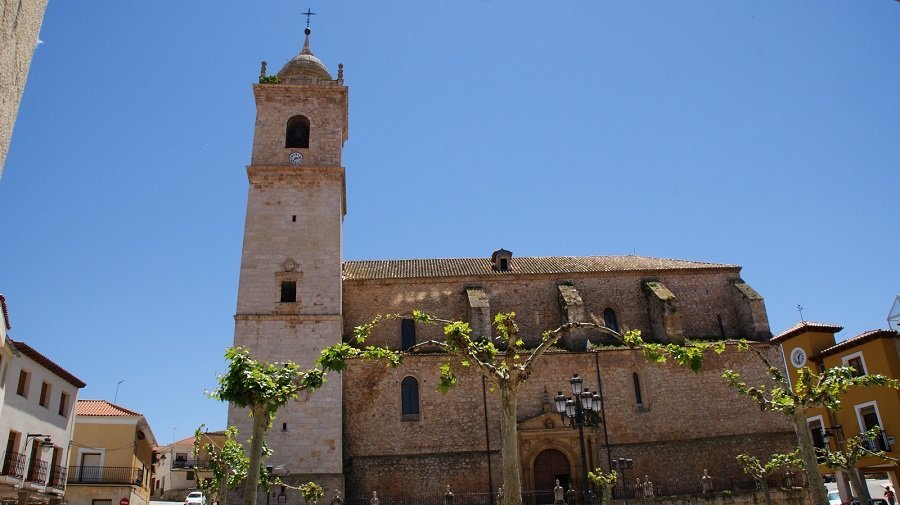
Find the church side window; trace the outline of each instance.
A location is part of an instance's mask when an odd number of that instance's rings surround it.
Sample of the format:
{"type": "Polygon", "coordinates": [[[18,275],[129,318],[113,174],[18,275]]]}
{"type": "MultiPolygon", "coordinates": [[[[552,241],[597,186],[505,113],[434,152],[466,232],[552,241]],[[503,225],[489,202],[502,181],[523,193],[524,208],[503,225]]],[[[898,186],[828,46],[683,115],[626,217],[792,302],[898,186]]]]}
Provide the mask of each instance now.
{"type": "Polygon", "coordinates": [[[296,281],[281,281],[281,289],[280,302],[285,303],[296,303],[296,281]]]}
{"type": "Polygon", "coordinates": [[[285,148],[308,148],[310,135],[310,122],[305,116],[294,116],[288,120],[286,130],[286,135],[285,148]]]}
{"type": "Polygon", "coordinates": [[[633,381],[633,385],[636,403],[638,407],[643,407],[643,401],[640,380],[639,376],[637,372],[633,372],[632,377],[633,381]]]}
{"type": "Polygon", "coordinates": [[[402,380],[401,386],[402,421],[419,421],[419,391],[418,382],[413,376],[408,376],[402,380]]]}
{"type": "Polygon", "coordinates": [[[617,315],[614,309],[607,307],[603,313],[604,322],[604,326],[614,331],[619,332],[619,328],[618,324],[617,315]]]}
{"type": "Polygon", "coordinates": [[[413,319],[403,319],[401,322],[401,349],[404,351],[408,350],[416,344],[415,323],[413,319]]]}

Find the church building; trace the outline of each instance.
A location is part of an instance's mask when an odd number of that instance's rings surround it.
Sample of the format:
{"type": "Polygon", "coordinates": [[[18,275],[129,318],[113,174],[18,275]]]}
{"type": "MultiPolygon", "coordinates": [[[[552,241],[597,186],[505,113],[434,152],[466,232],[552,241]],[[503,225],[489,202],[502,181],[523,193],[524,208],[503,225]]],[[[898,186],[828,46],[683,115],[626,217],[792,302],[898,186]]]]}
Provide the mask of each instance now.
{"type": "MultiPolygon", "coordinates": [[[[641,256],[519,257],[502,248],[475,258],[342,261],[342,223],[347,209],[342,149],[349,136],[348,92],[341,64],[333,75],[311,51],[309,28],[301,51],[271,77],[262,72],[253,89],[257,110],[251,160],[247,170],[249,189],[233,344],[248,347],[256,360],[293,361],[310,368],[324,347],[350,339],[354,327],[382,314],[424,310],[442,318],[467,320],[478,334],[489,335],[494,314],[515,311],[525,344],[536,345],[542,332],[568,322],[599,322],[617,331],[640,329],[645,339],[662,342],[740,338],[751,340],[774,363],[783,364],[780,349],[767,344],[771,336],[763,298],[741,277],[741,266],[641,256]]],[[[640,352],[623,347],[597,331],[572,332],[541,360],[518,396],[519,455],[524,491],[550,490],[557,479],[580,490],[585,469],[609,468],[612,459],[633,459],[627,478],[646,477],[658,486],[698,485],[705,469],[721,481],[742,476],[734,456],[744,451],[761,456],[788,449],[797,443],[786,417],[761,411],[752,400],[739,397],[720,377],[726,368],[739,372],[748,384],[767,383],[766,369],[754,353],[734,350],[708,357],[699,373],[674,365],[649,364],[640,352]],[[584,456],[578,431],[567,426],[552,405],[559,390],[567,394],[573,373],[581,376],[585,388],[603,395],[602,424],[584,429],[584,456]]],[[[412,497],[444,492],[448,484],[455,493],[493,493],[501,486],[498,394],[475,372],[463,374],[449,394],[437,393],[438,369],[448,355],[433,351],[409,353],[400,367],[391,369],[378,362],[352,361],[341,375],[330,374],[323,388],[298,399],[279,411],[266,440],[274,452],[267,462],[286,483],[316,482],[325,487],[327,501],[337,489],[350,501],[366,500],[376,491],[383,502],[411,502],[412,497]]],[[[404,351],[419,342],[443,338],[439,327],[397,319],[379,326],[368,342],[404,351]]],[[[298,493],[275,488],[265,503],[302,504],[298,493]]],[[[231,408],[227,420],[244,434],[251,432],[246,410],[231,408]]]]}

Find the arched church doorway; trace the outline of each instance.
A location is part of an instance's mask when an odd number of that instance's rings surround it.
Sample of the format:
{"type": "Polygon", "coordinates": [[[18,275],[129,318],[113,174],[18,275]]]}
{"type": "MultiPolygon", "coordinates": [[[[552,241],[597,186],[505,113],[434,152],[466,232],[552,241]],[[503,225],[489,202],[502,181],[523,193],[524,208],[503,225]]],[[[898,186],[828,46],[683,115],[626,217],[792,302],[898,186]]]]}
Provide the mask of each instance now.
{"type": "Polygon", "coordinates": [[[561,486],[567,489],[571,481],[569,460],[561,451],[554,449],[547,449],[540,453],[535,460],[533,469],[534,481],[534,490],[542,491],[551,490],[555,487],[556,480],[559,480],[561,486]]]}

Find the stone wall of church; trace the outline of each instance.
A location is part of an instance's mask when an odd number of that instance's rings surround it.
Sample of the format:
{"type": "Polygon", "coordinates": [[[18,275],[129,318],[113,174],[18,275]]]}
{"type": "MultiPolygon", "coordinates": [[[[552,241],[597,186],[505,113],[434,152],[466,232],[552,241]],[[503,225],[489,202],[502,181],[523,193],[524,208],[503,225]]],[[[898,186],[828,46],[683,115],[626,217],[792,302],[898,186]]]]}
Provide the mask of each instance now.
{"type": "MultiPolygon", "coordinates": [[[[604,308],[611,307],[616,311],[621,329],[639,329],[647,336],[653,336],[647,297],[641,286],[642,281],[655,277],[676,295],[684,336],[688,338],[720,338],[719,315],[726,337],[741,337],[738,315],[738,305],[732,292],[731,280],[739,277],[738,268],[689,271],[626,272],[555,275],[517,275],[476,278],[398,279],[383,281],[344,281],[344,295],[345,337],[351,333],[353,327],[368,321],[378,313],[409,313],[415,309],[425,310],[440,318],[468,320],[466,287],[476,285],[482,287],[489,300],[491,313],[516,311],[521,334],[527,341],[536,342],[544,330],[555,328],[563,322],[557,285],[561,281],[570,281],[583,299],[586,317],[602,321],[604,308]]],[[[389,321],[378,328],[370,339],[372,344],[400,347],[400,321],[389,321]]],[[[441,328],[417,325],[417,341],[441,338],[441,328]]]]}
{"type": "MultiPolygon", "coordinates": [[[[534,427],[527,421],[543,414],[557,391],[568,392],[571,374],[580,373],[587,389],[595,390],[599,370],[604,386],[606,420],[611,456],[634,458],[636,471],[654,481],[682,477],[687,471],[700,475],[707,466],[720,476],[741,474],[734,457],[741,451],[764,455],[789,448],[795,438],[786,417],[761,411],[753,401],[739,396],[719,377],[725,368],[738,371],[747,383],[768,383],[764,366],[754,353],[729,350],[721,356],[709,355],[700,374],[678,366],[648,364],[637,350],[607,349],[598,351],[577,353],[559,352],[545,355],[519,394],[520,454],[525,482],[533,482],[531,464],[542,449],[557,447],[568,456],[574,478],[581,473],[576,433],[568,429],[561,431],[557,415],[545,417],[556,421],[534,427]],[[643,405],[636,405],[633,376],[636,371],[640,379],[643,405]]],[[[438,366],[448,358],[443,355],[410,355],[398,369],[388,369],[381,363],[353,361],[344,373],[344,447],[348,497],[399,490],[413,482],[421,493],[437,493],[452,484],[454,492],[483,492],[487,487],[487,451],[499,452],[498,393],[483,388],[479,375],[462,370],[457,386],[445,395],[437,392],[438,366]],[[420,412],[419,421],[402,421],[400,383],[408,375],[419,381],[420,412]]],[[[601,430],[588,430],[590,461],[606,466],[606,445],[601,430]]],[[[774,363],[781,363],[780,350],[759,344],[774,363]]],[[[493,462],[494,488],[499,487],[499,462],[493,462]]]]}

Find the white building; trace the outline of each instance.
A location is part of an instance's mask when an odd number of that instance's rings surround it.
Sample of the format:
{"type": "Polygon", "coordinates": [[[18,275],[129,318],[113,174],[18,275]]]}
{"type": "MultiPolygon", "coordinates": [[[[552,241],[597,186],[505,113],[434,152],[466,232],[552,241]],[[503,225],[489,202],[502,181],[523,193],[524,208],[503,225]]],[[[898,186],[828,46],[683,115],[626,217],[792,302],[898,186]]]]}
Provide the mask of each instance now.
{"type": "MultiPolygon", "coordinates": [[[[53,503],[61,501],[66,485],[68,453],[74,425],[74,407],[79,389],[84,387],[85,383],[24,342],[5,337],[0,352],[0,389],[3,398],[0,420],[0,436],[5,438],[0,466],[0,499],[5,501],[15,499],[22,505],[29,503],[53,503]]],[[[9,329],[4,303],[0,303],[4,316],[3,329],[9,329]]]]}

